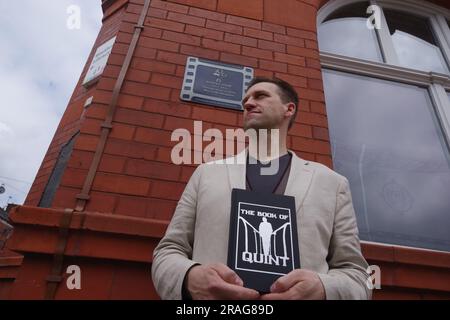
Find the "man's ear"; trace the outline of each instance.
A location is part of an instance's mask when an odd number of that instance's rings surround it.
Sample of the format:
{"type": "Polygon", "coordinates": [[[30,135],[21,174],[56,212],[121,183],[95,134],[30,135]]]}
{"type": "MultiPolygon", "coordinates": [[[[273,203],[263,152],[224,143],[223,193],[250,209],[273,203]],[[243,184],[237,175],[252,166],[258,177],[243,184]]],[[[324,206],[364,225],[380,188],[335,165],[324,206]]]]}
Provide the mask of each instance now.
{"type": "Polygon", "coordinates": [[[294,115],[297,107],[296,106],[293,102],[291,102],[287,104],[287,108],[285,114],[286,117],[290,117],[294,115]]]}

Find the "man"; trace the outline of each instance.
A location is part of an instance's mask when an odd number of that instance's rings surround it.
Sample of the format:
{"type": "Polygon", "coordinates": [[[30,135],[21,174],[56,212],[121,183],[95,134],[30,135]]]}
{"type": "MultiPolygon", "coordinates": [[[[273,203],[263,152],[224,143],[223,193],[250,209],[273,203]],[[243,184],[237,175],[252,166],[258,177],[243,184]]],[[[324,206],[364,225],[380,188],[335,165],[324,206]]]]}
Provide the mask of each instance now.
{"type": "Polygon", "coordinates": [[[278,79],[254,78],[249,85],[243,100],[244,114],[244,129],[279,129],[278,153],[270,154],[264,159],[257,153],[247,150],[237,156],[248,160],[245,164],[201,164],[193,174],[181,198],[165,235],[155,250],[152,268],[152,275],[156,289],[162,299],[180,299],[184,298],[201,299],[370,299],[371,292],[366,285],[368,266],[361,253],[355,216],[347,179],[320,164],[298,158],[294,152],[288,152],[286,145],[287,132],[293,123],[298,108],[298,96],[290,84],[278,79]],[[231,204],[231,192],[235,188],[276,193],[295,197],[299,246],[301,267],[279,278],[272,285],[267,295],[245,287],[238,275],[227,266],[229,219],[231,204]],[[275,175],[260,175],[261,170],[270,160],[278,162],[278,169],[275,175]],[[251,158],[259,160],[255,166],[247,164],[251,158]]]}

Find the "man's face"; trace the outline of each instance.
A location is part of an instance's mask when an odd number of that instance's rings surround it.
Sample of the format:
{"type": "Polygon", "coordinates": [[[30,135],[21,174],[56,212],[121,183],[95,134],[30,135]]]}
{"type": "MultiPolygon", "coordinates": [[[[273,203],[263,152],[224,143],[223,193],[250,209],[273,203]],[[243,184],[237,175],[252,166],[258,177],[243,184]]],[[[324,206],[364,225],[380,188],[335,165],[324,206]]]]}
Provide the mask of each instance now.
{"type": "Polygon", "coordinates": [[[279,94],[279,89],[277,85],[269,82],[260,82],[249,88],[242,102],[243,108],[244,108],[243,123],[244,131],[250,128],[257,129],[269,129],[280,128],[283,122],[287,117],[286,113],[288,109],[288,103],[283,103],[279,94]]]}

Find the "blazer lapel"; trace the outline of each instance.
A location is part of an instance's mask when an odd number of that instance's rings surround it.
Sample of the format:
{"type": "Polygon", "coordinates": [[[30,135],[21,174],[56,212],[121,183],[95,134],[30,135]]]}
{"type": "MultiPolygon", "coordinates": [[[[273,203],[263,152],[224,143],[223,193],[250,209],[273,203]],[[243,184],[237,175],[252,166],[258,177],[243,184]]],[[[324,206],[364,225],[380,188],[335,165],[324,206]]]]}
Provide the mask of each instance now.
{"type": "Polygon", "coordinates": [[[306,161],[300,158],[293,151],[289,151],[292,153],[292,157],[291,167],[287,184],[286,186],[285,195],[294,196],[296,200],[296,212],[298,213],[302,205],[312,180],[314,170],[307,160],[306,161]]]}
{"type": "Polygon", "coordinates": [[[233,157],[228,158],[224,160],[227,167],[229,182],[231,191],[233,188],[246,189],[246,179],[245,181],[246,173],[246,167],[247,149],[246,149],[233,157]]]}

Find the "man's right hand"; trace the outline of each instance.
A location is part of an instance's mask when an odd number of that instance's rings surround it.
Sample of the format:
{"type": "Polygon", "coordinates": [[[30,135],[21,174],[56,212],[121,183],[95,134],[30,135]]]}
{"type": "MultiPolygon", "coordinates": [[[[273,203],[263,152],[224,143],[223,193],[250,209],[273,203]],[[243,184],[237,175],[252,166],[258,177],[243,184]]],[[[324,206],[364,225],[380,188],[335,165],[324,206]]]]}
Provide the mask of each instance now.
{"type": "Polygon", "coordinates": [[[213,300],[217,299],[226,300],[251,300],[260,298],[260,294],[255,290],[243,287],[243,282],[235,272],[225,265],[220,263],[215,264],[201,265],[196,265],[189,270],[187,276],[186,288],[194,300],[213,300]]]}

